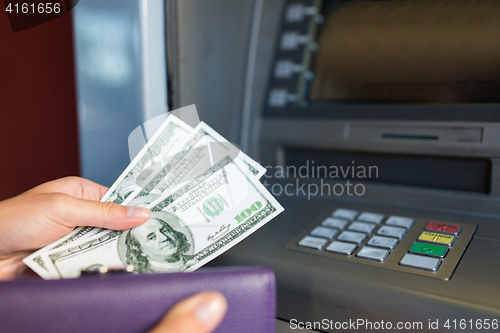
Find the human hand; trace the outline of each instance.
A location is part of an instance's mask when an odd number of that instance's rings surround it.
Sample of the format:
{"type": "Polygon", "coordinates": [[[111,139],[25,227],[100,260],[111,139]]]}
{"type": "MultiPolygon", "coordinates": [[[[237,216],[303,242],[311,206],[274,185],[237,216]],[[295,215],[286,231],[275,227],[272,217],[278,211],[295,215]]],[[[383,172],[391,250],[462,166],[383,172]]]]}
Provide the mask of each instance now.
{"type": "Polygon", "coordinates": [[[57,240],[70,232],[77,226],[92,226],[115,230],[126,230],[142,224],[148,219],[150,211],[146,208],[122,206],[114,203],[106,202],[99,202],[108,189],[91,181],[77,177],[68,177],[46,183],[36,187],[13,198],[0,202],[0,280],[13,278],[25,267],[21,260],[31,251],[47,245],[57,240]]]}
{"type": "Polygon", "coordinates": [[[180,302],[171,309],[163,319],[150,333],[208,333],[213,331],[221,322],[227,310],[227,302],[223,295],[217,292],[203,292],[186,299],[180,302]]]}
{"type": "MultiPolygon", "coordinates": [[[[0,280],[14,278],[24,266],[22,259],[31,251],[47,245],[69,233],[77,226],[92,226],[115,230],[126,230],[137,226],[148,220],[150,212],[148,209],[139,207],[128,207],[108,202],[99,202],[108,189],[91,181],[77,177],[68,177],[46,183],[36,187],[13,198],[0,202],[0,280]]],[[[163,319],[151,332],[156,333],[210,333],[221,323],[227,308],[227,303],[223,295],[217,292],[203,292],[180,302],[169,311],[163,319]]]]}

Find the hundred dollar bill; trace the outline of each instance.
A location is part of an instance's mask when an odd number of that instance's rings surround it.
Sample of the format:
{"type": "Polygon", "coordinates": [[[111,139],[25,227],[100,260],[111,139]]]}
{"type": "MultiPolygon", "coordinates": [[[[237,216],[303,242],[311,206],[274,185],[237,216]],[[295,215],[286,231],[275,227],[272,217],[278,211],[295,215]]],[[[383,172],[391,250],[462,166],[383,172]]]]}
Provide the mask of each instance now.
{"type": "Polygon", "coordinates": [[[128,264],[134,265],[136,273],[151,272],[170,272],[193,271],[227,250],[248,236],[283,211],[282,207],[256,178],[238,163],[228,158],[219,163],[216,167],[184,186],[173,194],[164,196],[155,201],[155,206],[150,208],[152,212],[149,220],[141,226],[125,231],[108,231],[41,254],[49,266],[51,277],[77,277],[82,270],[92,271],[103,265],[110,267],[122,267],[128,264]]]}
{"type": "MultiPolygon", "coordinates": [[[[216,165],[208,167],[208,170],[194,181],[186,184],[176,192],[171,195],[165,193],[160,197],[157,195],[151,193],[145,197],[139,197],[134,199],[129,202],[129,205],[134,206],[148,207],[149,208],[154,206],[161,201],[163,205],[171,203],[181,195],[194,187],[201,181],[234,160],[234,156],[227,156],[221,159],[216,165]]],[[[55,278],[60,278],[59,274],[53,265],[46,258],[46,262],[43,261],[44,257],[40,254],[45,251],[51,250],[50,248],[46,249],[45,248],[36,252],[32,256],[36,255],[35,262],[28,265],[31,267],[41,276],[46,279],[55,278]],[[53,269],[47,269],[47,267],[52,268],[53,269]],[[41,268],[36,265],[37,263],[41,268]]],[[[81,229],[81,235],[77,234],[71,238],[70,235],[66,236],[61,239],[62,243],[54,247],[53,249],[62,247],[62,245],[66,245],[76,240],[81,238],[76,236],[82,236],[87,233],[90,236],[98,233],[103,236],[110,231],[109,230],[90,227],[85,227],[81,229]]],[[[253,176],[256,174],[247,166],[242,169],[247,170],[253,176]]]]}
{"type": "Polygon", "coordinates": [[[43,260],[41,256],[42,252],[56,248],[62,247],[68,244],[85,236],[91,236],[95,234],[101,230],[101,229],[90,227],[82,227],[80,232],[74,235],[69,234],[58,240],[58,244],[53,247],[41,249],[33,253],[27,257],[23,259],[23,262],[39,275],[45,279],[50,279],[51,277],[46,265],[43,260]]]}
{"type": "Polygon", "coordinates": [[[162,125],[125,170],[115,182],[109,190],[104,196],[102,200],[113,202],[120,204],[124,202],[140,185],[137,179],[141,172],[156,161],[163,159],[168,155],[172,155],[180,148],[182,143],[192,132],[193,128],[172,114],[170,114],[162,125]]]}
{"type": "MultiPolygon", "coordinates": [[[[171,195],[165,194],[162,197],[154,196],[159,199],[148,206],[144,204],[148,202],[153,195],[151,194],[147,197],[140,197],[135,199],[130,202],[130,205],[148,207],[150,208],[161,202],[162,205],[168,205],[181,196],[196,187],[198,183],[202,181],[234,160],[234,157],[226,156],[214,166],[209,167],[208,170],[194,181],[185,185],[178,191],[171,195]]],[[[43,263],[45,271],[48,276],[40,275],[46,279],[60,278],[59,273],[47,256],[40,256],[39,260],[43,263]]],[[[108,237],[103,237],[108,233],[113,232],[109,230],[100,229],[99,237],[94,237],[103,240],[108,239],[108,237]]],[[[76,244],[72,244],[68,251],[75,248],[81,248],[76,244]]],[[[97,269],[99,265],[88,268],[88,270],[97,269]]],[[[68,245],[68,242],[64,243],[68,245]]]]}
{"type": "MultiPolygon", "coordinates": [[[[218,149],[207,150],[208,143],[218,143],[228,141],[203,122],[197,127],[198,131],[194,130],[190,140],[184,146],[182,154],[172,155],[172,146],[177,147],[178,145],[173,143],[182,141],[172,128],[167,126],[168,120],[186,130],[192,129],[174,116],[170,116],[153,137],[148,144],[151,153],[146,156],[144,148],[136,158],[115,183],[105,196],[102,201],[106,200],[129,205],[139,205],[144,206],[153,201],[166,189],[170,189],[198,175],[200,170],[204,170],[208,164],[212,164],[222,154],[226,154],[233,146],[232,144],[220,145],[218,149]],[[164,162],[161,166],[165,167],[165,162],[174,159],[176,168],[172,169],[161,181],[158,187],[146,194],[138,183],[139,177],[145,179],[151,171],[153,164],[152,154],[155,162],[164,162]],[[184,156],[180,161],[173,157],[184,156]],[[134,198],[140,191],[142,197],[134,198]],[[179,140],[170,140],[174,135],[179,140]],[[133,167],[135,161],[139,162],[133,167]],[[129,190],[135,188],[136,192],[129,190]],[[171,142],[170,147],[167,142],[171,142]],[[210,161],[206,160],[210,156],[210,161]],[[131,183],[135,179],[135,184],[131,183]]],[[[26,259],[25,263],[41,274],[46,272],[43,261],[39,253],[60,247],[73,241],[97,233],[102,233],[106,230],[89,227],[83,227],[77,229],[63,240],[52,244],[36,253],[36,255],[26,259]]],[[[239,150],[237,161],[252,173],[256,178],[260,178],[267,170],[239,150]]],[[[164,172],[169,168],[163,168],[164,172]]],[[[161,178],[156,176],[157,180],[161,178]]]]}
{"type": "MultiPolygon", "coordinates": [[[[43,251],[39,250],[27,257],[25,263],[31,268],[38,274],[45,279],[52,279],[56,277],[59,278],[59,276],[52,276],[50,275],[56,271],[54,269],[50,269],[51,265],[44,261],[44,256],[41,254],[50,250],[60,248],[80,239],[87,238],[94,235],[99,234],[105,235],[109,230],[105,229],[89,227],[83,227],[80,232],[72,236],[68,235],[60,239],[61,242],[52,248],[48,248],[43,251]]],[[[152,195],[152,198],[147,198],[146,201],[141,198],[131,201],[130,205],[134,206],[147,207],[149,202],[159,198],[159,196],[152,195]]]]}
{"type": "MultiPolygon", "coordinates": [[[[103,197],[100,201],[105,202],[107,201],[122,204],[139,185],[137,183],[137,178],[145,168],[153,164],[156,160],[160,160],[169,154],[171,155],[182,146],[182,142],[188,138],[193,128],[172,114],[170,114],[164,122],[116,181],[103,197]]],[[[31,268],[41,276],[46,275],[47,271],[40,255],[41,253],[67,244],[79,239],[92,235],[101,231],[102,229],[91,227],[79,227],[61,239],[37,251],[23,260],[24,263],[31,268]]]]}
{"type": "Polygon", "coordinates": [[[249,157],[233,144],[228,141],[204,122],[200,122],[191,135],[186,141],[184,146],[178,154],[161,164],[157,163],[155,172],[147,170],[149,175],[144,177],[146,186],[130,196],[134,198],[147,196],[151,193],[162,194],[166,191],[173,191],[178,187],[185,183],[194,179],[207,170],[207,168],[216,163],[224,156],[229,156],[243,167],[248,169],[251,174],[258,179],[266,172],[266,169],[249,157]]]}

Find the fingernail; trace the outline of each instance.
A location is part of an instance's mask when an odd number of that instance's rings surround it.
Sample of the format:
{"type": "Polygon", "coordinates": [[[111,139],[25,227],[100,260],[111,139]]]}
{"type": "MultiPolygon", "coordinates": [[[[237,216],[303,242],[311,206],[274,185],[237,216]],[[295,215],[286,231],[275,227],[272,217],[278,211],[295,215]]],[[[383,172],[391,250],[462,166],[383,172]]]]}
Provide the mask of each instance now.
{"type": "Polygon", "coordinates": [[[209,326],[216,322],[220,322],[221,318],[225,313],[226,304],[224,298],[220,296],[214,295],[209,298],[204,300],[197,306],[195,311],[197,319],[202,323],[209,326]]]}
{"type": "Polygon", "coordinates": [[[146,208],[140,207],[136,207],[128,206],[127,209],[127,215],[129,218],[138,219],[148,218],[150,214],[150,210],[146,208]]]}

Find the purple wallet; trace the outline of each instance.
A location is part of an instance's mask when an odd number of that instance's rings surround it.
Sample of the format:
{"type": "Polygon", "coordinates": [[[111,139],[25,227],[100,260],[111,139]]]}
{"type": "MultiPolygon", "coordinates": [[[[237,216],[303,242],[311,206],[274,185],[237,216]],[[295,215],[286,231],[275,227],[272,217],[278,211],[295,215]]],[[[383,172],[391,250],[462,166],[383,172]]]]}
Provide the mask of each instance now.
{"type": "Polygon", "coordinates": [[[0,332],[40,332],[147,332],[159,322],[167,311],[177,302],[196,293],[207,290],[216,290],[224,294],[228,302],[228,310],[221,324],[215,332],[228,332],[235,333],[256,332],[263,333],[275,331],[276,306],[276,291],[274,274],[270,268],[233,268],[229,269],[213,269],[187,273],[128,275],[91,276],[74,279],[47,281],[27,278],[14,281],[0,283],[0,332]]]}

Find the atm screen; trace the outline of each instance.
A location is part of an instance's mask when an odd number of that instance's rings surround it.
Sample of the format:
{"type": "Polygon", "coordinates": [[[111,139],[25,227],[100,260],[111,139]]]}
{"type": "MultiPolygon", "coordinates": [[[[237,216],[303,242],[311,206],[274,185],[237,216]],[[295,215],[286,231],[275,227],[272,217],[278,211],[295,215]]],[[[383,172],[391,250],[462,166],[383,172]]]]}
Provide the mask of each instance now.
{"type": "Polygon", "coordinates": [[[322,12],[323,20],[317,30],[317,51],[312,57],[311,70],[314,76],[306,97],[313,101],[324,100],[362,102],[405,103],[435,103],[444,104],[467,103],[500,103],[500,1],[479,1],[465,3],[461,1],[432,1],[388,1],[339,3],[335,2],[324,2],[322,12]]]}
{"type": "Polygon", "coordinates": [[[469,1],[444,0],[402,1],[353,1],[313,0],[300,2],[288,1],[282,16],[280,33],[276,45],[275,59],[270,81],[265,115],[275,117],[314,117],[393,120],[427,120],[500,121],[500,114],[497,109],[500,99],[500,2],[495,0],[469,1]]]}

